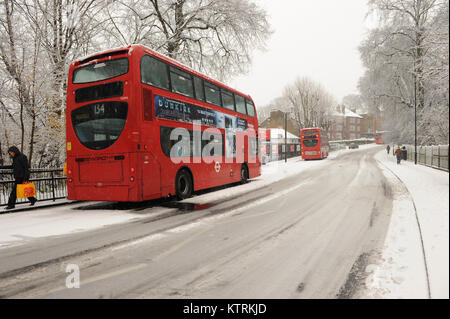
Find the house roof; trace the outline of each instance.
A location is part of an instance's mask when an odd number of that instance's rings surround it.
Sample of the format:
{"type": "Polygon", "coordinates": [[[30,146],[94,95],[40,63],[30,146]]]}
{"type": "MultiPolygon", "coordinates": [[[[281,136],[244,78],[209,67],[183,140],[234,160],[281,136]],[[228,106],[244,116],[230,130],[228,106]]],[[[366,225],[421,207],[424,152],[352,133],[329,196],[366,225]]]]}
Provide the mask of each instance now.
{"type": "MultiPolygon", "coordinates": [[[[285,131],[284,129],[276,128],[270,128],[270,131],[271,139],[285,138],[285,131]]],[[[294,139],[298,139],[299,137],[294,135],[294,134],[287,132],[287,138],[294,139]]]]}
{"type": "Polygon", "coordinates": [[[352,111],[345,107],[345,111],[346,112],[342,113],[335,111],[333,111],[332,114],[334,116],[346,117],[361,118],[361,119],[364,118],[360,115],[352,111]]]}

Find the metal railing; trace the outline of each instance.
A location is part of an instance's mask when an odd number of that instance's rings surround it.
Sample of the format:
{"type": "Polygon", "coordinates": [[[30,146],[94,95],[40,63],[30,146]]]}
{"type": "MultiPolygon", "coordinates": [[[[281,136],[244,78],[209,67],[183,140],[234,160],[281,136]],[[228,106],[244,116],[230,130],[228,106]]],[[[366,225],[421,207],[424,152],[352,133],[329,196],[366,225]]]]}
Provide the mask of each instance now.
{"type": "MultiPolygon", "coordinates": [[[[449,171],[449,145],[436,145],[432,146],[417,146],[417,163],[423,165],[439,169],[446,171],[449,171]]],[[[414,162],[415,158],[414,153],[415,150],[414,145],[405,145],[407,153],[407,160],[414,162]]]]}
{"type": "MultiPolygon", "coordinates": [[[[40,201],[53,201],[66,198],[67,194],[67,181],[62,168],[52,169],[38,169],[30,169],[30,182],[34,182],[36,190],[36,198],[40,201]]],[[[11,170],[0,170],[0,206],[6,206],[8,201],[9,196],[14,185],[14,178],[11,170]]],[[[27,199],[17,199],[16,204],[29,202],[27,199]]]]}

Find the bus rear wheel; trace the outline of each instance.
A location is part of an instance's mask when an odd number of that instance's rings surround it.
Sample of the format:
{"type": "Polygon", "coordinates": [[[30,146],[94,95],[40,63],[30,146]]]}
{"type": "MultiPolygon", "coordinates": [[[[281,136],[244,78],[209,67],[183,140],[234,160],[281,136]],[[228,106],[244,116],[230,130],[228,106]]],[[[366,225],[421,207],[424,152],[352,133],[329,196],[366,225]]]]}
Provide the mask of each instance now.
{"type": "Polygon", "coordinates": [[[175,185],[176,195],[179,200],[182,200],[191,197],[193,192],[193,183],[192,178],[189,172],[185,169],[183,169],[178,172],[176,176],[175,185]]]}
{"type": "Polygon", "coordinates": [[[241,167],[240,175],[241,177],[241,184],[244,184],[248,182],[249,175],[247,166],[244,163],[241,167]]]}

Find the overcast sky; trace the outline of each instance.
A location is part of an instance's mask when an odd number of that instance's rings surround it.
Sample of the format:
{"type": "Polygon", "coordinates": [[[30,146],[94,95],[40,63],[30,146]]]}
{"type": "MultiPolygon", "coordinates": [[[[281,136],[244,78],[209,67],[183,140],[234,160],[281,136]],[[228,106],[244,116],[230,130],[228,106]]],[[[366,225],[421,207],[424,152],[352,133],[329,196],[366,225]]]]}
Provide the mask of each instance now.
{"type": "Polygon", "coordinates": [[[251,95],[257,106],[263,106],[282,94],[283,88],[294,81],[298,76],[306,76],[323,84],[326,89],[340,102],[345,95],[357,93],[357,83],[359,78],[363,73],[363,68],[359,56],[358,47],[370,26],[370,19],[365,19],[368,9],[366,0],[254,0],[267,10],[272,28],[274,32],[267,44],[267,52],[255,52],[252,67],[250,74],[233,79],[229,84],[240,91],[251,95]]]}

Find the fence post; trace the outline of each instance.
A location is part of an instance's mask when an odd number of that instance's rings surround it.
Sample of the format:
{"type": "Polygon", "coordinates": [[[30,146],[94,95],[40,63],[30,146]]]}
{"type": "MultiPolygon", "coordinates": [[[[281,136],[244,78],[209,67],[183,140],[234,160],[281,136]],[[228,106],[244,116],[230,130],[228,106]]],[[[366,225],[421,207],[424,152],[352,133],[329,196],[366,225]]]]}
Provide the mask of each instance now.
{"type": "Polygon", "coordinates": [[[55,172],[51,171],[52,186],[52,190],[53,200],[54,201],[56,200],[55,191],[55,186],[54,173],[55,172]]]}
{"type": "Polygon", "coordinates": [[[438,145],[438,167],[441,168],[440,161],[440,145],[438,145]]]}
{"type": "Polygon", "coordinates": [[[425,166],[427,166],[427,146],[424,147],[425,151],[425,166]]]}

